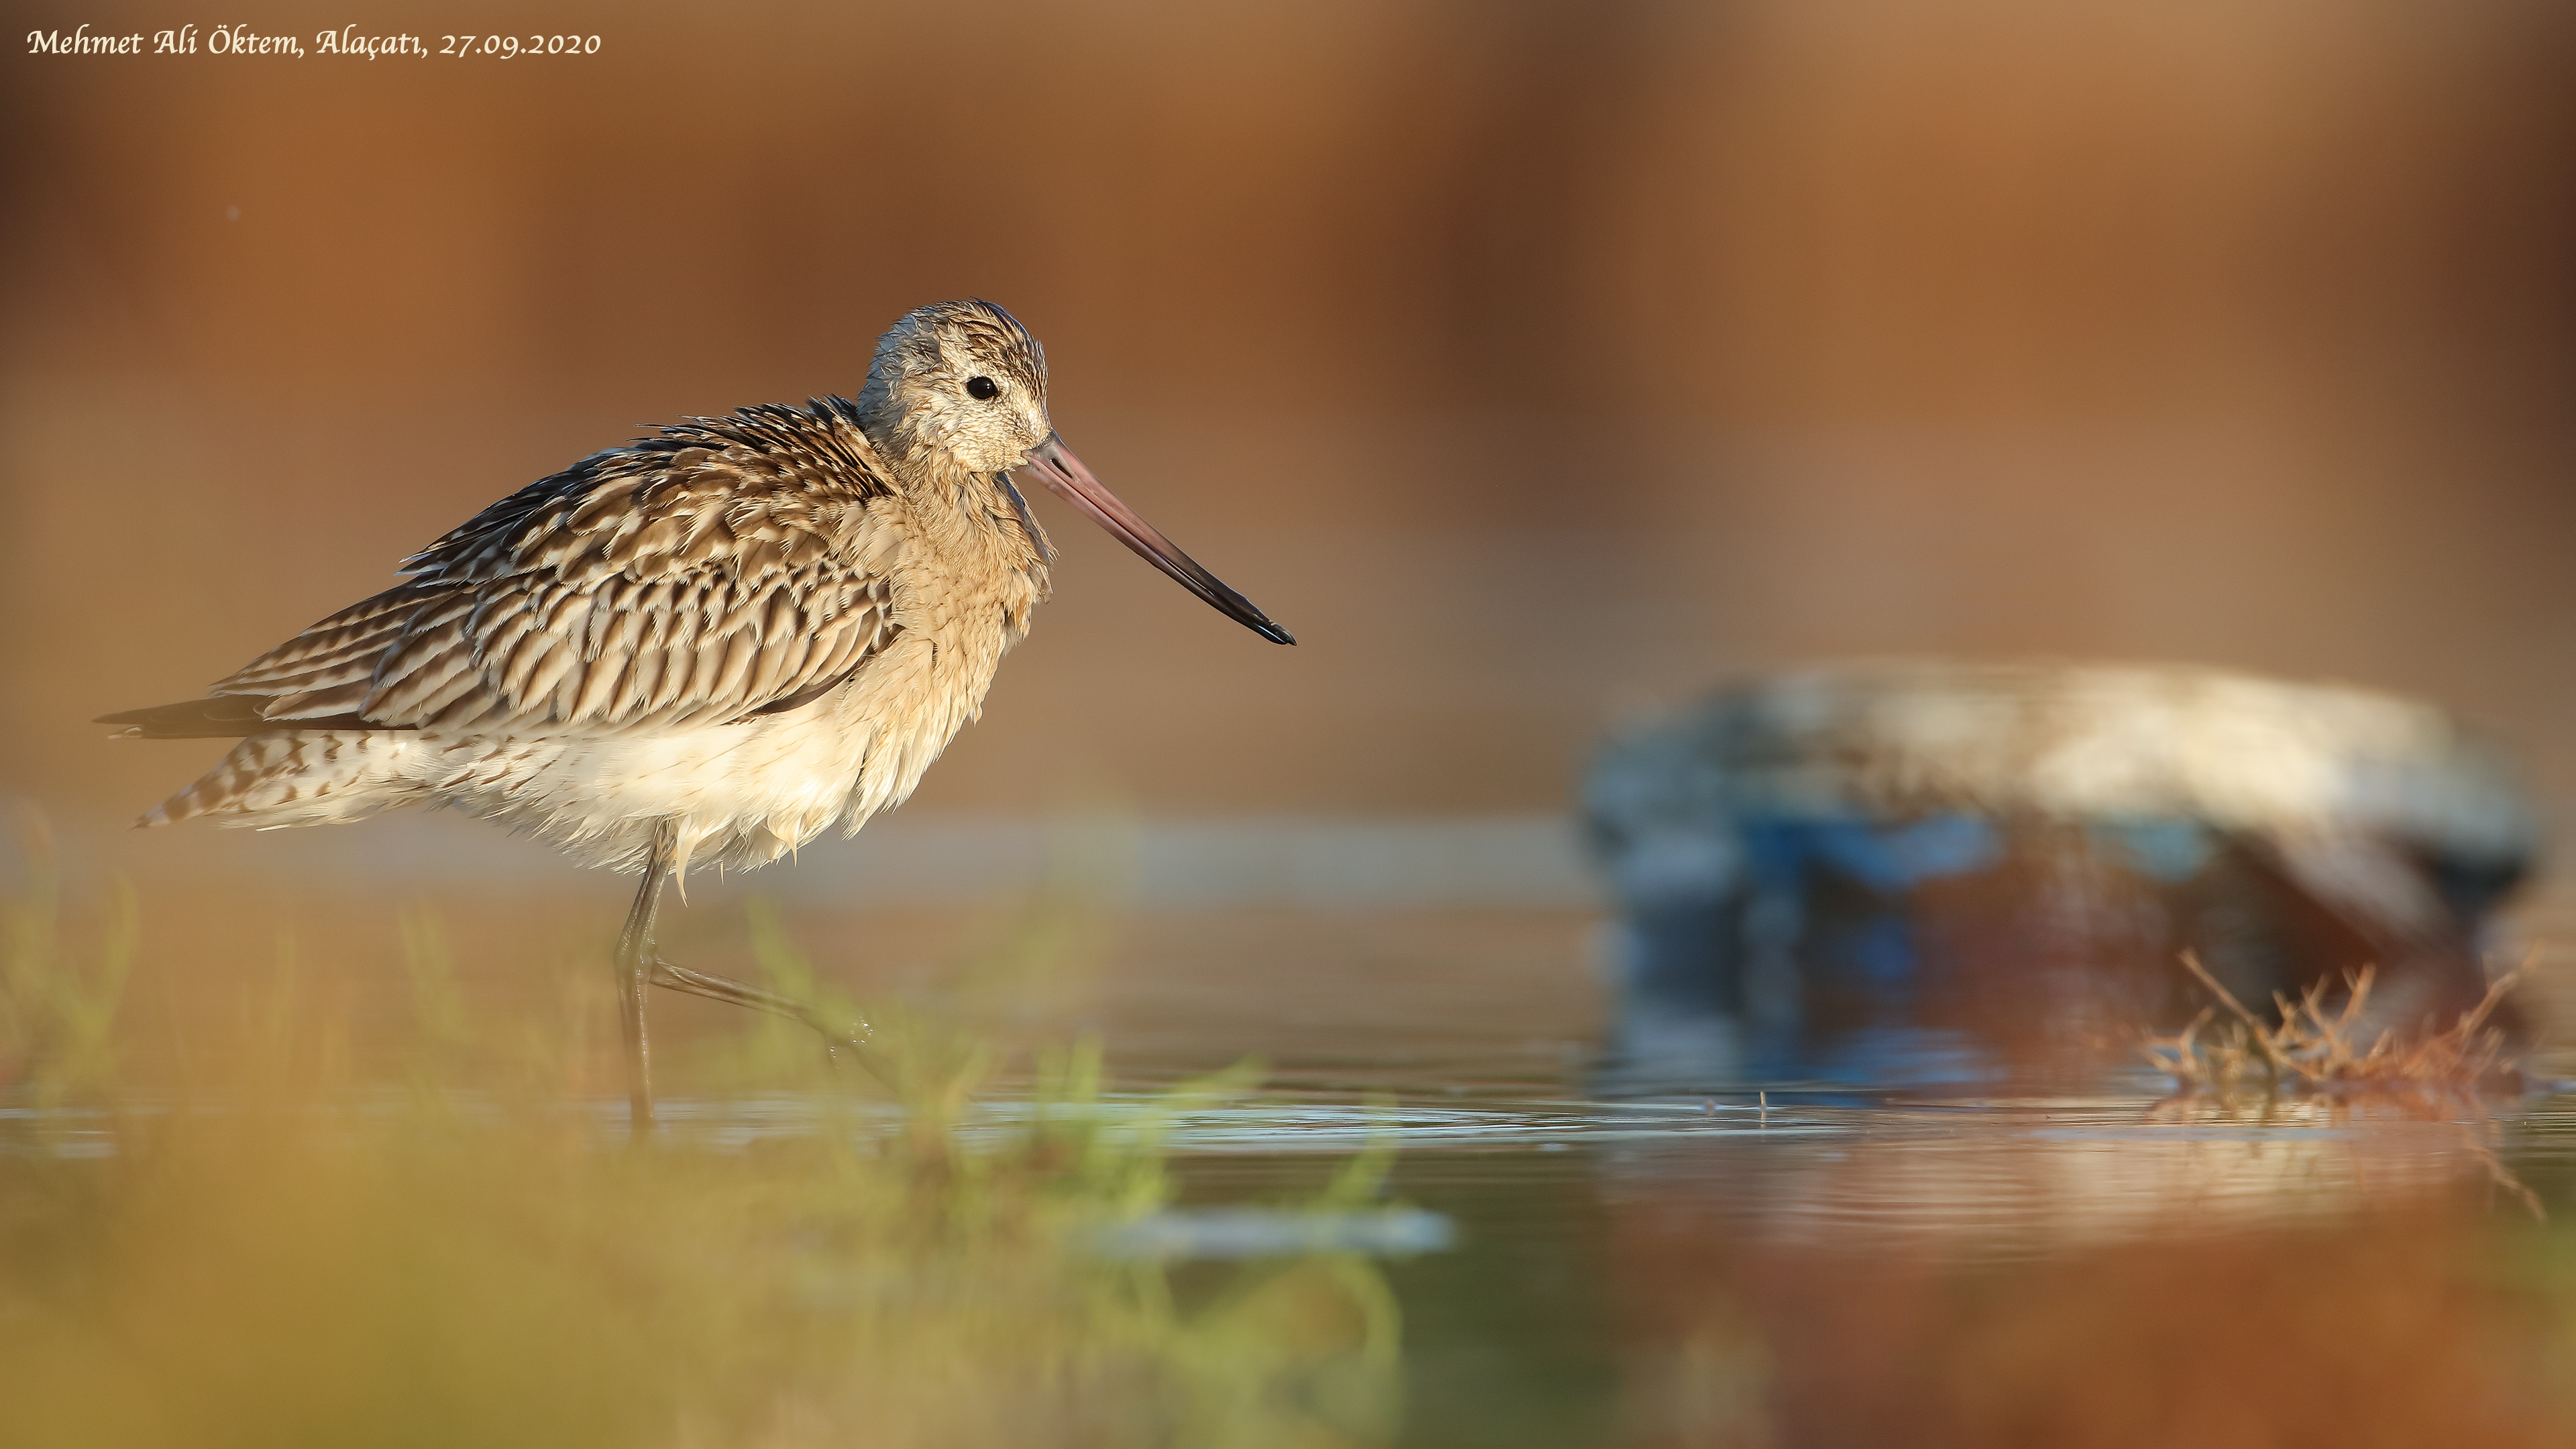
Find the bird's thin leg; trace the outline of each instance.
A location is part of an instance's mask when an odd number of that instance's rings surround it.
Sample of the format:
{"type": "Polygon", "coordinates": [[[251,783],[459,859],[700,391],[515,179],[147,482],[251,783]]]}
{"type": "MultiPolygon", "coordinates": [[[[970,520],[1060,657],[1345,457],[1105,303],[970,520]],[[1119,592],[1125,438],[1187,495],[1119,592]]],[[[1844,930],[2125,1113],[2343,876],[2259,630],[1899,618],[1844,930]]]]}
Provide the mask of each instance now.
{"type": "Polygon", "coordinates": [[[649,957],[649,979],[654,985],[775,1014],[801,1023],[823,1036],[827,1054],[835,1058],[844,1050],[881,1083],[891,1089],[896,1086],[893,1068],[873,1045],[873,1029],[862,1017],[839,1023],[824,1016],[810,1004],[732,978],[681,967],[655,957],[649,957]]]}
{"type": "Polygon", "coordinates": [[[631,1131],[638,1138],[649,1136],[653,1126],[649,1041],[644,1008],[645,987],[650,978],[655,957],[654,934],[660,891],[666,878],[670,839],[667,825],[656,833],[645,863],[643,878],[619,938],[613,963],[628,1074],[631,1131]]]}
{"type": "Polygon", "coordinates": [[[728,977],[678,966],[661,958],[655,938],[659,897],[675,847],[672,827],[666,824],[657,832],[647,858],[644,878],[619,939],[616,960],[616,976],[629,1070],[631,1118],[638,1136],[649,1133],[652,1122],[649,1046],[644,1014],[644,988],[650,984],[764,1011],[802,1023],[823,1037],[827,1054],[835,1059],[845,1050],[884,1086],[896,1087],[892,1067],[873,1045],[873,1029],[862,1017],[836,1023],[805,1002],[728,977]]]}

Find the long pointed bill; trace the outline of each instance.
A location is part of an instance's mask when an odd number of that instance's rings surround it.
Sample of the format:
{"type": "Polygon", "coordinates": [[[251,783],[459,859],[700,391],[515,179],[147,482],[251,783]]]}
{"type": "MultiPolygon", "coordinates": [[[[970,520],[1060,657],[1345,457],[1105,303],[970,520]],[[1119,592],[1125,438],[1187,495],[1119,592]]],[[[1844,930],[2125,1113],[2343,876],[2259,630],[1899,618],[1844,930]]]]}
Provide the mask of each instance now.
{"type": "Polygon", "coordinates": [[[1218,610],[1274,642],[1294,645],[1294,637],[1187,555],[1110,493],[1063,443],[1059,435],[1054,434],[1027,454],[1024,465],[1038,474],[1049,488],[1081,509],[1122,542],[1218,610]]]}

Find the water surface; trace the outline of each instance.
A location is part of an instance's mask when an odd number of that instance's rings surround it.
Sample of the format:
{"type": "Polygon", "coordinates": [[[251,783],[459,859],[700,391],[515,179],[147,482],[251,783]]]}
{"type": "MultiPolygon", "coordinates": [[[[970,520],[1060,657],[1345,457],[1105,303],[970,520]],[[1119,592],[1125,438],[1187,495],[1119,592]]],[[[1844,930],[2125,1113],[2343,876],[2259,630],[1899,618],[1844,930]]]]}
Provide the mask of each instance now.
{"type": "MultiPolygon", "coordinates": [[[[433,909],[392,961],[363,931],[310,926],[287,977],[146,954],[127,990],[122,1069],[146,1088],[116,1111],[12,1096],[0,1137],[102,1166],[155,1137],[153,1100],[210,1121],[251,1112],[252,1088],[203,1089],[219,1061],[275,1058],[354,1083],[296,1100],[333,1121],[317,1157],[241,1143],[140,1255],[100,1225],[139,1212],[107,1189],[31,1173],[5,1218],[11,1300],[82,1317],[118,1292],[60,1282],[55,1260],[130,1286],[131,1313],[199,1325],[167,1362],[195,1364],[204,1338],[241,1337],[233,1379],[255,1380],[330,1339],[446,1342],[416,1319],[443,1313],[467,1345],[532,1312],[585,1328],[543,1332],[514,1351],[533,1363],[619,1318],[587,1270],[558,1284],[512,1256],[529,1236],[613,1240],[630,1212],[696,1225],[710,1278],[638,1279],[722,1308],[744,1343],[790,1367],[852,1332],[871,1363],[917,1365],[863,1393],[825,1372],[807,1427],[720,1442],[825,1442],[909,1382],[908,1442],[1529,1445],[2563,1444],[2576,1437],[2576,1238],[2576,1097],[2555,1091],[2545,1056],[2525,1097],[2414,1102],[2183,1098],[2142,1068],[2084,1083],[1904,1092],[1790,1080],[1637,1096],[1606,1093],[1591,917],[1569,910],[1112,912],[1050,908],[970,919],[794,908],[777,925],[824,980],[888,1015],[995,1044],[1010,1064],[948,1110],[968,1187],[954,1190],[896,1162],[914,1120],[866,1083],[815,1075],[808,1037],[695,1079],[751,1029],[723,1008],[660,1001],[669,1173],[618,1187],[626,1154],[598,970],[580,916],[433,909]],[[348,1142],[455,1120],[506,1119],[526,1061],[574,1106],[570,1136],[534,1138],[397,1190],[345,1163],[348,1142]],[[296,1268],[371,1214],[415,1237],[441,1233],[461,1197],[502,1203],[480,1249],[436,1271],[296,1268]],[[1108,1276],[1003,1254],[959,1224],[1149,1198],[1163,1205],[1058,1239],[1108,1276]],[[1076,1100],[1040,1086],[1038,1046],[1088,1038],[1102,1050],[1104,1089],[1076,1100]],[[483,1021],[465,1088],[421,1107],[443,1014],[483,1021]],[[897,1246],[902,1225],[926,1201],[964,1238],[911,1266],[897,1246]],[[847,1179],[802,1165],[826,1136],[897,1168],[847,1179]],[[1041,1126],[1109,1167],[1068,1198],[1041,1126]],[[168,1303],[171,1281],[274,1258],[239,1287],[168,1303]],[[1147,1370],[1187,1407],[1114,1420],[1147,1370]],[[243,1297],[294,1305],[272,1338],[233,1326],[243,1297]],[[1030,1415],[958,1430],[956,1393],[1030,1415]],[[274,1025],[298,993],[328,1021],[304,1035],[274,1025]],[[1172,1094],[1253,1057],[1216,1099],[1172,1094]],[[1025,1376],[1043,1362],[1068,1376],[1028,1409],[1025,1376]],[[423,953],[444,963],[454,1000],[423,996],[423,953]]],[[[696,965],[756,970],[755,933],[722,897],[697,903],[672,936],[696,965]]],[[[432,1379],[461,1434],[534,1389],[482,1368],[432,1379]]],[[[635,1363],[656,1363],[709,1328],[666,1306],[636,1321],[635,1363]]],[[[289,1374],[275,1402],[304,1403],[312,1385],[289,1374]]],[[[381,1401],[426,1413],[403,1379],[381,1401]]]]}

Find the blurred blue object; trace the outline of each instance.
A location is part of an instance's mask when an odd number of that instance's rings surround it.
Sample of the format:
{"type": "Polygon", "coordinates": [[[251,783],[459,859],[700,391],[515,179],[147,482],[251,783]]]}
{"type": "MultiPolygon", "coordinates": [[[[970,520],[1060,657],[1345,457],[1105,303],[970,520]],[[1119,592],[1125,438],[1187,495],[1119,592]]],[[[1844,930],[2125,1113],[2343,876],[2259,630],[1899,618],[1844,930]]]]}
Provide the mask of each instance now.
{"type": "Polygon", "coordinates": [[[1605,745],[1586,783],[1587,835],[1623,912],[1613,947],[1621,1004],[1610,1054],[1610,1083],[1654,1090],[1762,1081],[1913,1085],[2083,1072],[2130,1060],[2141,1033],[2179,1026],[2206,1002],[2177,964],[2189,949],[2242,1001],[2258,1005],[2373,964],[2380,972],[2364,1031],[2447,1019],[2482,996],[2491,912],[2531,868],[2540,835],[2517,771],[2500,751],[2429,706],[2377,695],[2192,668],[1903,661],[1807,672],[1749,684],[1605,745]]]}

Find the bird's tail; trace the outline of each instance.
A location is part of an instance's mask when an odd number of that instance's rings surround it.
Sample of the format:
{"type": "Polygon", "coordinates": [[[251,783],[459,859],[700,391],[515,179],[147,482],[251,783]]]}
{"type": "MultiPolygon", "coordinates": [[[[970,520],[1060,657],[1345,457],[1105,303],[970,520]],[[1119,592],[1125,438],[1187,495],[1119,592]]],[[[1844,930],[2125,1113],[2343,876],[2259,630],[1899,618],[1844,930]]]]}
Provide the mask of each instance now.
{"type": "Polygon", "coordinates": [[[99,716],[94,722],[124,726],[114,738],[243,738],[287,725],[306,730],[333,730],[382,729],[353,713],[322,716],[313,710],[294,707],[310,695],[289,696],[282,702],[275,696],[224,695],[99,716]]]}
{"type": "Polygon", "coordinates": [[[170,824],[200,816],[218,816],[221,824],[260,827],[335,823],[359,819],[411,802],[422,790],[400,778],[399,769],[408,738],[379,732],[275,730],[246,737],[213,769],[145,814],[136,824],[145,828],[170,824]]]}

